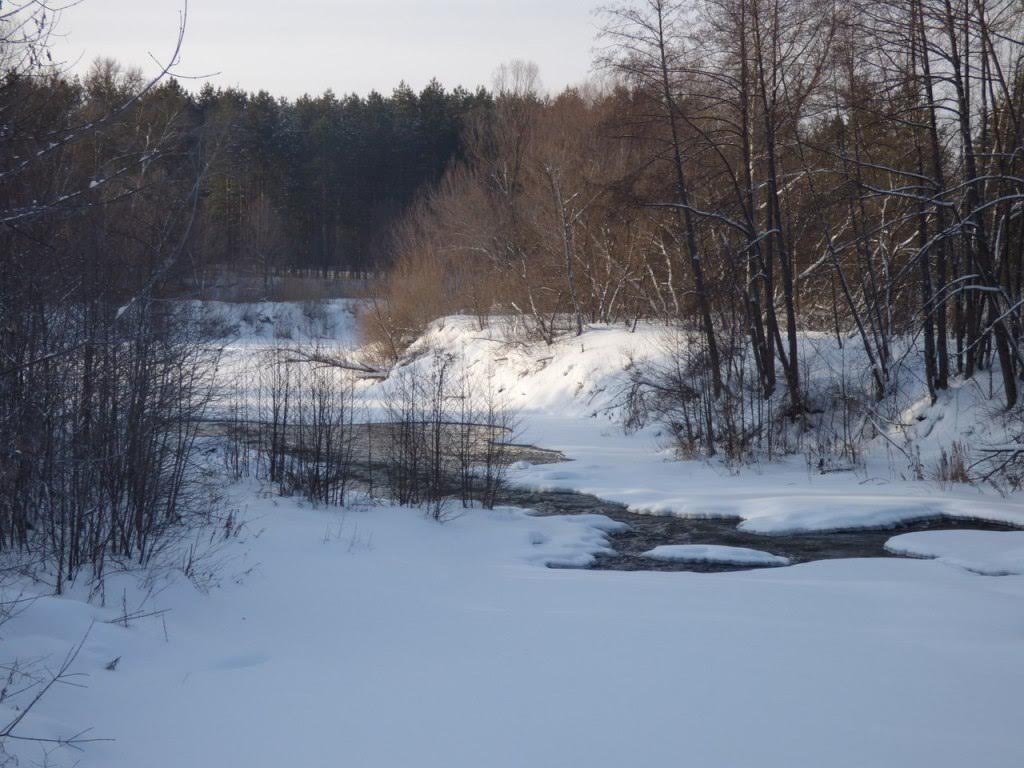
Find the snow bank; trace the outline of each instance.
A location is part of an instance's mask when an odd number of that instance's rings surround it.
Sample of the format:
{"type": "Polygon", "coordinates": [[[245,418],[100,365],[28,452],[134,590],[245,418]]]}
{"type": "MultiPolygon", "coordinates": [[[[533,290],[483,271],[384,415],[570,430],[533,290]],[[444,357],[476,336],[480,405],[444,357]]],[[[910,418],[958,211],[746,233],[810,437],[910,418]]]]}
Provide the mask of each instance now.
{"type": "Polygon", "coordinates": [[[846,496],[821,495],[787,496],[757,500],[747,500],[737,508],[744,520],[739,527],[747,531],[766,534],[784,534],[810,531],[888,528],[912,522],[941,516],[942,510],[934,501],[922,499],[904,499],[881,496],[846,497],[846,496]]]}
{"type": "Polygon", "coordinates": [[[482,330],[472,318],[457,316],[436,321],[408,351],[410,358],[420,358],[420,364],[429,364],[429,353],[436,351],[455,355],[466,371],[477,378],[490,377],[512,406],[530,412],[558,413],[564,416],[607,416],[621,402],[628,371],[638,361],[656,355],[663,345],[664,327],[656,324],[639,324],[634,332],[624,327],[598,324],[587,326],[584,335],[559,337],[552,345],[517,340],[511,332],[496,321],[488,328],[482,330]]]}
{"type": "Polygon", "coordinates": [[[657,436],[647,433],[629,435],[599,419],[564,418],[548,414],[528,414],[526,440],[562,451],[571,461],[559,464],[516,466],[510,475],[514,482],[544,490],[571,488],[625,504],[632,512],[695,518],[735,518],[744,530],[766,534],[783,534],[820,531],[888,528],[926,519],[977,520],[1024,526],[1024,508],[1018,495],[1004,498],[964,486],[942,489],[930,482],[885,480],[852,473],[809,474],[801,456],[736,471],[708,462],[676,460],[660,447],[657,436]]]}
{"type": "Polygon", "coordinates": [[[1005,503],[997,499],[982,501],[952,496],[942,497],[916,498],[905,496],[864,494],[859,496],[817,495],[792,495],[754,500],[748,499],[737,505],[737,511],[744,520],[739,527],[751,532],[775,535],[816,531],[832,531],[893,528],[919,521],[938,519],[969,521],[973,520],[1018,525],[1024,524],[1024,511],[1017,502],[1005,503]]]}
{"type": "MultiPolygon", "coordinates": [[[[562,451],[571,461],[556,465],[515,465],[510,477],[516,483],[542,489],[576,489],[625,504],[634,512],[692,517],[737,517],[747,531],[769,534],[889,527],[927,518],[969,518],[1024,526],[1024,508],[1018,498],[1002,499],[961,486],[944,487],[914,479],[919,469],[909,467],[907,455],[919,455],[926,475],[943,452],[959,441],[976,446],[1005,441],[1003,418],[976,382],[957,382],[933,406],[911,364],[913,354],[901,360],[894,375],[902,376],[902,395],[892,408],[890,430],[865,447],[865,464],[855,472],[817,473],[804,456],[790,456],[736,470],[714,461],[677,461],[670,440],[654,426],[629,435],[623,435],[621,413],[631,369],[640,362],[664,359],[668,348],[664,326],[640,322],[636,328],[590,324],[581,336],[563,336],[550,345],[520,339],[497,319],[484,329],[471,317],[456,316],[437,320],[411,348],[403,367],[429,369],[434,352],[448,356],[477,382],[487,381],[522,415],[520,441],[562,451]]],[[[260,351],[279,342],[277,328],[293,329],[291,342],[349,349],[357,344],[354,301],[338,300],[319,304],[320,310],[304,304],[196,304],[197,310],[237,328],[236,340],[229,345],[222,370],[224,381],[239,390],[252,380],[260,351]]],[[[815,333],[801,336],[809,382],[825,386],[842,372],[855,378],[866,371],[855,343],[838,348],[833,338],[815,333]]],[[[378,408],[379,387],[367,382],[361,389],[361,403],[368,415],[378,408]]]]}
{"type": "Polygon", "coordinates": [[[662,545],[643,553],[643,556],[655,559],[702,563],[714,563],[744,565],[790,565],[790,560],[786,557],[748,548],[718,545],[662,545]]]}
{"type": "Polygon", "coordinates": [[[937,559],[941,562],[983,575],[999,576],[1024,574],[1024,531],[940,530],[909,533],[893,537],[886,542],[885,548],[892,553],[905,556],[937,559]]]}

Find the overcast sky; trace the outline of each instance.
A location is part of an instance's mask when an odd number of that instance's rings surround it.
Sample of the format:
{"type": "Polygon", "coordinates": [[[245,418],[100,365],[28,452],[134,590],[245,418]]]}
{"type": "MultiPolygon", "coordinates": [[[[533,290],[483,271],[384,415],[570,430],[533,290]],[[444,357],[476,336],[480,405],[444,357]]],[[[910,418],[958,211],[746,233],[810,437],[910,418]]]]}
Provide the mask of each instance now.
{"type": "MultiPolygon", "coordinates": [[[[192,76],[220,73],[209,79],[221,86],[233,85],[293,97],[332,88],[336,93],[390,91],[401,79],[418,89],[435,76],[447,86],[489,84],[498,64],[517,58],[537,62],[545,88],[552,91],[584,80],[589,72],[597,20],[591,11],[600,0],[190,0],[186,37],[178,72],[192,76]]],[[[81,71],[97,56],[108,56],[152,71],[151,54],[165,60],[173,48],[182,0],[87,0],[63,13],[54,51],[81,71]]]]}

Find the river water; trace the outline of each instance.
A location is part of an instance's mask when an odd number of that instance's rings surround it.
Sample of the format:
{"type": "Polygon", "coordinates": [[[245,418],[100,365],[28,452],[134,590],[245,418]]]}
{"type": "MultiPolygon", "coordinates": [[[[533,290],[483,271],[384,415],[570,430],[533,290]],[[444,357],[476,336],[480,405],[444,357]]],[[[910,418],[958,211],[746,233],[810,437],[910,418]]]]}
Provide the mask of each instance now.
{"type": "Polygon", "coordinates": [[[917,531],[951,529],[1014,530],[1012,526],[974,520],[942,518],[925,519],[883,530],[865,530],[766,535],[747,532],[738,529],[741,518],[725,517],[702,519],[655,515],[643,515],[630,512],[624,505],[573,491],[540,491],[523,488],[507,488],[499,501],[506,505],[530,508],[540,515],[601,514],[630,526],[628,530],[608,535],[615,554],[598,554],[591,568],[606,570],[637,570],[714,572],[744,570],[760,566],[672,561],[644,557],[643,553],[660,545],[688,544],[723,545],[755,549],[787,557],[793,563],[836,558],[896,557],[884,550],[884,543],[894,535],[917,531]]]}
{"type": "MultiPolygon", "coordinates": [[[[570,490],[539,490],[509,485],[501,491],[496,501],[501,505],[528,508],[541,515],[601,514],[627,525],[627,530],[609,534],[609,542],[615,554],[598,554],[590,568],[606,570],[692,571],[709,572],[744,570],[756,567],[779,567],[677,561],[644,557],[643,553],[661,545],[694,544],[742,547],[784,556],[794,563],[837,558],[896,557],[884,549],[885,541],[899,533],[947,529],[1016,530],[1013,526],[968,519],[932,518],[919,520],[896,527],[881,529],[765,535],[738,530],[741,517],[694,518],[637,514],[629,511],[625,505],[570,490]]],[[[512,453],[508,460],[539,464],[557,463],[567,460],[561,453],[530,445],[506,444],[504,449],[512,453]]],[[[387,424],[355,424],[360,446],[374,440],[380,446],[387,438],[387,424]]],[[[353,471],[357,477],[383,471],[356,458],[353,471]]],[[[206,434],[223,435],[225,427],[212,421],[206,428],[206,434]]],[[[355,451],[356,457],[364,453],[361,447],[355,451]]]]}

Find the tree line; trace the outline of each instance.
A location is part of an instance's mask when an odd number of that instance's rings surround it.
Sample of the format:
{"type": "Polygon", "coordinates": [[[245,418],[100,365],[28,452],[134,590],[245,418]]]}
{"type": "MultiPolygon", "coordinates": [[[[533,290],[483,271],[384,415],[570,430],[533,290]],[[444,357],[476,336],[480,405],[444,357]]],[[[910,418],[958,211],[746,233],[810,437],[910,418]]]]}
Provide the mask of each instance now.
{"type": "MultiPolygon", "coordinates": [[[[1024,363],[1021,346],[1024,277],[1022,197],[1024,53],[1024,7],[1016,0],[900,0],[837,2],[802,0],[635,0],[604,8],[597,64],[604,77],[596,84],[545,96],[536,87],[536,68],[520,63],[506,68],[496,82],[494,109],[467,122],[465,153],[436,188],[421,198],[396,231],[396,264],[371,322],[383,352],[395,356],[430,318],[450,312],[511,316],[541,340],[581,331],[585,323],[661,318],[687,327],[711,409],[734,395],[741,379],[763,401],[784,396],[789,419],[817,409],[803,379],[802,333],[821,330],[861,349],[867,363],[873,398],[884,399],[894,389],[898,340],[915,340],[933,400],[957,378],[992,372],[997,396],[1009,410],[1017,404],[1024,363]]],[[[714,445],[710,417],[701,439],[714,445]]]]}
{"type": "Polygon", "coordinates": [[[181,94],[181,108],[200,139],[197,151],[209,164],[195,250],[204,263],[268,272],[285,268],[380,272],[388,266],[387,232],[418,192],[436,183],[452,160],[462,154],[462,116],[490,105],[486,90],[446,89],[434,80],[418,93],[402,83],[388,97],[380,94],[337,96],[332,92],[290,100],[273,97],[265,91],[254,93],[205,86],[197,95],[181,94]]]}

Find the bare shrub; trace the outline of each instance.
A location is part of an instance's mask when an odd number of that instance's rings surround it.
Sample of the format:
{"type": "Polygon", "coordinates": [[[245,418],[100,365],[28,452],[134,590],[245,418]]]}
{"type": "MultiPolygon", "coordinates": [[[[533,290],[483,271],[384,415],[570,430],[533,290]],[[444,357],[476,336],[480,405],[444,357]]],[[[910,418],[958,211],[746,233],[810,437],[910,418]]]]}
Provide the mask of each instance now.
{"type": "Polygon", "coordinates": [[[45,322],[58,323],[83,341],[78,349],[1,379],[0,415],[0,547],[35,550],[54,566],[57,592],[89,565],[93,579],[101,579],[109,559],[126,558],[145,564],[169,532],[199,510],[187,508],[188,487],[194,478],[192,459],[198,427],[212,393],[212,375],[219,353],[202,339],[183,311],[140,301],[113,324],[90,324],[88,306],[52,307],[45,322]]]}
{"type": "Polygon", "coordinates": [[[504,486],[512,455],[511,446],[516,437],[519,422],[514,411],[495,385],[493,371],[489,371],[483,376],[484,381],[465,373],[462,377],[459,404],[459,429],[455,454],[459,462],[460,491],[463,507],[477,503],[488,509],[493,508],[500,492],[504,486]]]}
{"type": "Polygon", "coordinates": [[[380,297],[372,299],[359,314],[358,319],[363,340],[381,362],[395,363],[414,340],[419,337],[433,320],[455,312],[459,308],[447,297],[447,287],[451,281],[451,276],[444,261],[431,251],[417,252],[398,264],[385,280],[380,297]]]}
{"type": "Polygon", "coordinates": [[[385,443],[384,454],[389,495],[401,504],[427,507],[434,519],[441,519],[445,502],[451,495],[450,480],[455,470],[455,456],[450,443],[457,433],[450,415],[455,392],[452,381],[452,360],[450,356],[435,354],[426,376],[408,368],[402,368],[385,383],[385,443]]]}
{"type": "Polygon", "coordinates": [[[235,419],[239,425],[229,443],[228,454],[232,463],[239,463],[235,456],[256,453],[245,465],[255,467],[256,476],[275,484],[282,495],[300,494],[313,503],[343,505],[353,479],[356,456],[357,411],[354,373],[329,364],[330,357],[318,346],[309,349],[281,346],[268,351],[262,356],[256,377],[253,405],[254,419],[235,419]],[[238,446],[239,439],[247,442],[245,447],[238,446]]]}
{"type": "MultiPolygon", "coordinates": [[[[668,431],[679,454],[683,457],[699,455],[716,456],[719,447],[716,438],[716,411],[720,407],[713,395],[706,356],[695,336],[682,328],[675,328],[662,339],[663,353],[657,362],[648,361],[632,366],[625,400],[626,428],[640,428],[651,422],[659,423],[668,431]]],[[[742,418],[735,418],[729,443],[738,458],[743,439],[739,431],[742,418]]]]}
{"type": "Polygon", "coordinates": [[[968,484],[972,482],[969,470],[971,464],[970,451],[966,444],[961,441],[954,441],[950,446],[948,452],[946,448],[940,449],[940,454],[933,471],[933,478],[945,487],[954,484],[968,484]]]}
{"type": "Polygon", "coordinates": [[[626,429],[638,429],[654,423],[668,431],[678,456],[685,459],[718,456],[730,466],[804,452],[810,471],[827,472],[851,470],[861,465],[863,444],[874,435],[870,418],[871,395],[844,375],[829,382],[814,382],[806,371],[803,376],[805,387],[801,410],[794,412],[785,389],[765,398],[753,353],[740,337],[721,337],[719,350],[724,379],[722,390],[716,397],[708,361],[701,336],[681,326],[665,333],[659,353],[650,360],[630,363],[628,384],[621,398],[626,429]]]}
{"type": "Polygon", "coordinates": [[[288,447],[289,467],[287,471],[289,483],[313,503],[343,505],[352,479],[353,454],[355,443],[355,401],[352,375],[323,365],[292,362],[298,367],[296,413],[293,443],[288,447]]]}
{"type": "Polygon", "coordinates": [[[456,368],[452,356],[435,352],[425,373],[421,369],[401,368],[385,383],[384,462],[388,494],[399,503],[425,507],[434,519],[443,519],[450,514],[448,502],[458,500],[464,508],[479,503],[486,508],[493,508],[511,462],[510,444],[514,436],[516,420],[512,410],[500,398],[489,375],[482,384],[456,368]]]}
{"type": "Polygon", "coordinates": [[[864,443],[875,435],[873,425],[869,418],[874,399],[871,393],[852,382],[849,376],[843,373],[830,383],[822,385],[815,389],[808,388],[807,400],[809,411],[806,417],[806,428],[800,436],[803,452],[806,458],[808,471],[823,474],[853,470],[862,466],[864,443]]]}

